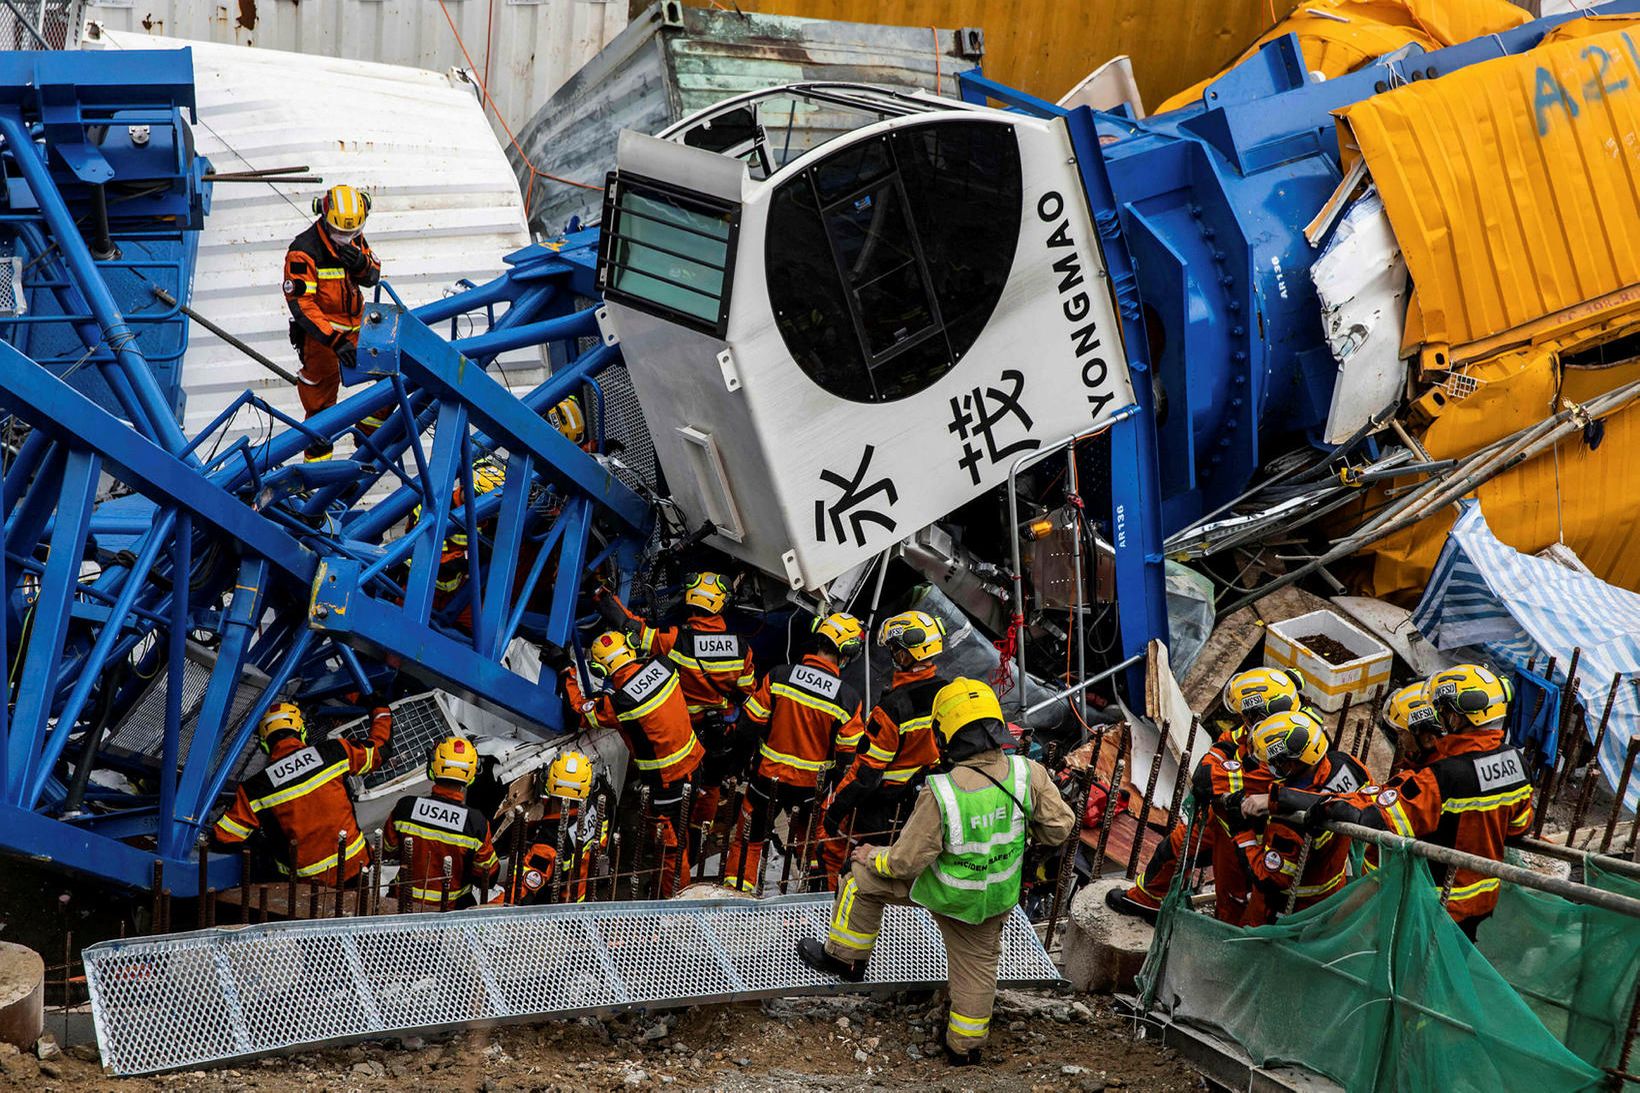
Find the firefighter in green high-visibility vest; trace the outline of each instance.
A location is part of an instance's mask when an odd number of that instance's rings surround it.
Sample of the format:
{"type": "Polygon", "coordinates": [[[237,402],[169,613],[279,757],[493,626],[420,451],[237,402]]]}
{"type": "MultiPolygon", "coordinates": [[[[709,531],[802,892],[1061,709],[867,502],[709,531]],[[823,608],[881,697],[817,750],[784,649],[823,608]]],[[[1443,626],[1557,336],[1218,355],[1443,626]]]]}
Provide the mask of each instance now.
{"type": "Polygon", "coordinates": [[[930,911],[942,935],[949,966],[949,1012],[943,1041],[948,1059],[957,1066],[975,1063],[988,1033],[996,986],[1002,928],[1020,896],[1024,857],[1029,840],[1056,847],[1070,837],[1076,820],[1042,765],[1004,751],[1012,743],[995,692],[984,682],[960,677],[938,691],[932,708],[932,726],[942,754],[939,771],[928,777],[898,838],[887,848],[860,845],[853,851],[851,871],[838,889],[826,940],[800,940],[797,955],[812,968],[855,982],[863,980],[886,904],[917,904],[930,911]]]}

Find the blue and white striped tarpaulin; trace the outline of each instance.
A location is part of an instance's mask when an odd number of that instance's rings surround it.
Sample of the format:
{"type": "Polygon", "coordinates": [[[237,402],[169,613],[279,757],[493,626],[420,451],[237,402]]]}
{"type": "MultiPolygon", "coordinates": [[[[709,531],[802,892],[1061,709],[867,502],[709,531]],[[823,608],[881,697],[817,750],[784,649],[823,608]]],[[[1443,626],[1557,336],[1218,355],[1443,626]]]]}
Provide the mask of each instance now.
{"type": "MultiPolygon", "coordinates": [[[[1481,646],[1497,663],[1521,669],[1535,657],[1540,672],[1550,656],[1556,658],[1556,678],[1563,682],[1574,649],[1581,648],[1577,690],[1593,733],[1602,712],[1614,673],[1623,674],[1598,762],[1607,782],[1615,790],[1630,738],[1640,729],[1640,698],[1631,680],[1640,674],[1640,595],[1543,558],[1526,555],[1500,542],[1487,525],[1478,502],[1469,501],[1450,532],[1412,622],[1435,647],[1445,650],[1468,645],[1481,646]]],[[[1624,804],[1631,811],[1640,797],[1640,785],[1631,785],[1624,804]]]]}

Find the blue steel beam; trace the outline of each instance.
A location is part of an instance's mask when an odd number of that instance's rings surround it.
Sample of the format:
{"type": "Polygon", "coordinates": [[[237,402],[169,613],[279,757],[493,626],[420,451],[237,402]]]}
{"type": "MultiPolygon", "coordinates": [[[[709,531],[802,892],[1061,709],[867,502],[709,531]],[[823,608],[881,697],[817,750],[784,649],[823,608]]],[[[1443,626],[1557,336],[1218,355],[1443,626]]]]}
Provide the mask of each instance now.
{"type": "Polygon", "coordinates": [[[7,742],[8,758],[4,800],[21,804],[45,737],[63,661],[63,649],[71,616],[70,607],[76,589],[100,473],[100,462],[94,454],[72,450],[66,458],[56,525],[52,533],[45,571],[31,612],[32,623],[7,742]]]}
{"type": "MultiPolygon", "coordinates": [[[[176,790],[175,808],[161,814],[172,822],[168,831],[161,831],[161,850],[169,856],[184,857],[214,802],[201,794],[212,764],[217,762],[219,738],[229,729],[233,700],[240,683],[250,639],[262,614],[271,572],[266,559],[248,558],[242,560],[233,592],[222,619],[222,637],[213,669],[195,721],[195,729],[176,790]]],[[[222,756],[221,762],[231,764],[237,757],[237,753],[222,756]]]]}
{"type": "MultiPolygon", "coordinates": [[[[149,496],[167,498],[206,525],[269,560],[304,583],[311,583],[316,561],[311,551],[237,498],[218,489],[203,488],[198,471],[135,432],[7,344],[0,341],[0,396],[26,422],[67,446],[88,449],[116,468],[122,481],[149,496]]],[[[7,542],[12,541],[11,528],[7,528],[7,542]]]]}
{"type": "Polygon", "coordinates": [[[187,442],[163,397],[145,358],[135,347],[136,336],[125,321],[71,213],[20,115],[0,113],[0,132],[53,233],[53,240],[75,274],[77,283],[101,329],[101,336],[123,365],[142,414],[146,416],[154,440],[170,453],[181,453],[187,442]]]}
{"type": "Polygon", "coordinates": [[[377,659],[485,708],[557,732],[563,731],[562,701],[550,676],[533,684],[465,644],[415,620],[407,609],[384,603],[360,591],[358,579],[364,567],[354,560],[331,557],[321,561],[308,622],[317,631],[336,636],[377,659]]]}
{"type": "Polygon", "coordinates": [[[563,436],[537,413],[400,306],[377,302],[367,306],[358,352],[361,373],[368,375],[401,372],[438,398],[464,405],[474,423],[481,427],[495,445],[528,450],[540,460],[538,471],[545,478],[588,497],[635,534],[648,531],[649,506],[596,461],[563,436]]]}

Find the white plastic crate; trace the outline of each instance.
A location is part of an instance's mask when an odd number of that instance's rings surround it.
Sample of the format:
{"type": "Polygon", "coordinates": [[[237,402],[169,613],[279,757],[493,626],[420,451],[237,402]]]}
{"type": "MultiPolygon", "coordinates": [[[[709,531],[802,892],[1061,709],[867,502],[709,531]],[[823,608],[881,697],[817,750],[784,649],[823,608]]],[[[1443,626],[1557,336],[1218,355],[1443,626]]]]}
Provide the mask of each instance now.
{"type": "Polygon", "coordinates": [[[1376,639],[1332,611],[1325,609],[1267,625],[1264,662],[1269,666],[1298,669],[1305,677],[1305,698],[1314,705],[1329,712],[1341,709],[1347,696],[1354,702],[1365,700],[1378,685],[1388,685],[1392,664],[1392,651],[1376,639]],[[1358,655],[1345,664],[1333,664],[1306,646],[1299,638],[1319,634],[1326,635],[1358,655]]]}

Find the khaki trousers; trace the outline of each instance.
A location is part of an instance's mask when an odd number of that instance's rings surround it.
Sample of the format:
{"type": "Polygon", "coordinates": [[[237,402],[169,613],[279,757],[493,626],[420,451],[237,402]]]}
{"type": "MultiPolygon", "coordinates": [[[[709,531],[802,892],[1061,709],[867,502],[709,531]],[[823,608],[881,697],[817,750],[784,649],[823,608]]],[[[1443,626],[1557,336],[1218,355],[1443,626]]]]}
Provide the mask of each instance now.
{"type": "MultiPolygon", "coordinates": [[[[1007,917],[1006,913],[974,925],[935,913],[931,914],[942,935],[948,962],[949,1007],[946,1040],[954,1052],[964,1052],[978,1047],[986,1041],[997,987],[1001,932],[1007,917]]],[[[884,908],[888,905],[911,905],[909,882],[880,877],[856,863],[836,894],[825,950],[841,960],[858,961],[870,956],[879,932],[884,908]]]]}

